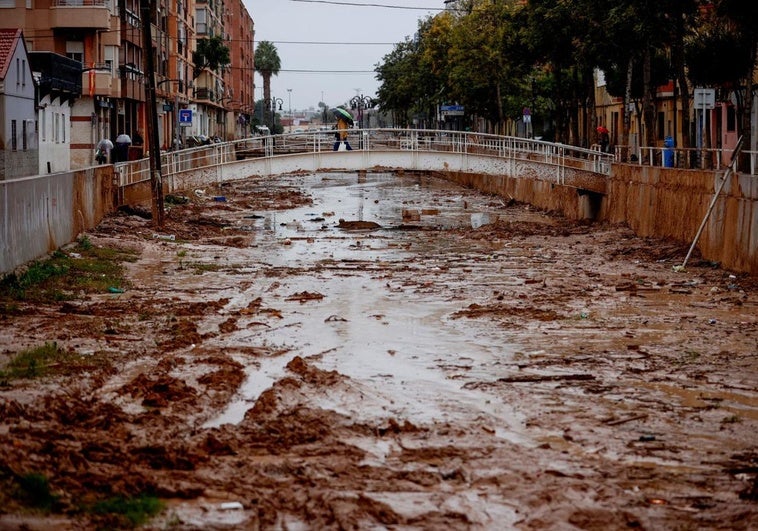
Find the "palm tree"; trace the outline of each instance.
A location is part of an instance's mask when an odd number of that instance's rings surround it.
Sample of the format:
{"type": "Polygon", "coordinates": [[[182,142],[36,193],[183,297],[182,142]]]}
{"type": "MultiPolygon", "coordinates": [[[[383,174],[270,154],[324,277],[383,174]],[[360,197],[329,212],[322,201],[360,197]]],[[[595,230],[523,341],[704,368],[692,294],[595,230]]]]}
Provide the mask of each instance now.
{"type": "MultiPolygon", "coordinates": [[[[281,61],[278,55],[277,50],[273,43],[269,41],[260,41],[255,52],[254,58],[255,68],[259,72],[263,79],[264,97],[264,123],[269,123],[268,117],[271,106],[271,89],[270,84],[272,75],[278,75],[281,68],[281,61]]],[[[272,123],[272,134],[273,132],[273,120],[272,123]]]]}

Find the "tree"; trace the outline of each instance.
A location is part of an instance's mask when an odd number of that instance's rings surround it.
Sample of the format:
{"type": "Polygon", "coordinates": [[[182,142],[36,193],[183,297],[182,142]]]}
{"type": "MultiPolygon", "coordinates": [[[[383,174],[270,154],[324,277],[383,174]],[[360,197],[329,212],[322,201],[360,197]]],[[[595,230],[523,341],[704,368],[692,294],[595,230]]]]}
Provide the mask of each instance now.
{"type": "MultiPolygon", "coordinates": [[[[738,103],[737,108],[740,126],[740,133],[743,138],[743,144],[747,150],[755,148],[751,133],[751,122],[754,93],[754,82],[758,59],[758,3],[754,1],[736,0],[717,0],[716,5],[716,14],[737,33],[743,45],[741,50],[737,52],[742,59],[737,61],[745,69],[738,73],[739,85],[732,88],[744,87],[744,97],[741,97],[741,91],[735,89],[734,93],[738,103]]],[[[740,161],[740,169],[748,169],[749,159],[743,151],[743,156],[740,161]]]]}
{"type": "Polygon", "coordinates": [[[452,28],[448,53],[447,78],[450,95],[465,106],[468,111],[483,117],[496,126],[497,132],[502,132],[507,119],[514,116],[520,116],[523,102],[519,96],[518,82],[525,70],[519,58],[524,57],[513,21],[514,4],[500,0],[479,0],[469,15],[458,18],[452,28]]]}
{"type": "Polygon", "coordinates": [[[225,45],[221,36],[215,36],[208,38],[203,38],[197,41],[197,45],[196,49],[193,53],[193,61],[194,65],[193,74],[193,79],[198,77],[204,69],[215,71],[220,67],[229,65],[230,61],[230,57],[229,48],[225,45]]]}
{"type": "Polygon", "coordinates": [[[564,143],[583,143],[584,139],[579,138],[578,126],[579,122],[578,111],[581,102],[585,102],[590,95],[589,91],[594,89],[591,81],[593,72],[594,60],[589,54],[590,46],[598,39],[591,13],[579,0],[567,0],[559,2],[552,0],[531,0],[528,4],[528,8],[521,14],[523,38],[535,65],[540,67],[548,79],[542,84],[550,90],[550,99],[552,103],[552,118],[555,129],[555,140],[564,143]]]}
{"type": "Polygon", "coordinates": [[[380,110],[392,113],[394,124],[402,126],[406,126],[413,111],[417,100],[417,84],[419,53],[419,39],[407,40],[394,46],[394,50],[383,57],[383,63],[376,66],[376,76],[380,83],[377,93],[380,110]]]}
{"type": "Polygon", "coordinates": [[[263,79],[264,97],[264,103],[266,108],[264,110],[264,121],[269,124],[269,107],[271,107],[271,77],[278,74],[281,69],[281,61],[276,48],[272,42],[268,41],[260,41],[255,52],[254,57],[255,69],[259,72],[263,79]]]}

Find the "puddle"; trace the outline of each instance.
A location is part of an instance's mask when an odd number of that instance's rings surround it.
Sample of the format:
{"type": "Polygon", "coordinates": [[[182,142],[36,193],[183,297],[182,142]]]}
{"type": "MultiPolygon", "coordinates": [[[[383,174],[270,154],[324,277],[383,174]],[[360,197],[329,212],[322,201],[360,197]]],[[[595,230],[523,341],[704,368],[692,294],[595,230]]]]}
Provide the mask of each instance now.
{"type": "MultiPolygon", "coordinates": [[[[416,223],[434,227],[469,227],[472,217],[468,210],[486,199],[475,196],[462,201],[461,192],[433,178],[369,175],[359,183],[344,176],[311,176],[303,183],[312,195],[314,204],[265,216],[257,243],[268,248],[263,255],[269,267],[297,268],[279,280],[275,301],[266,293],[267,300],[281,311],[284,319],[271,329],[255,332],[258,341],[290,348],[286,356],[264,360],[260,368],[250,368],[239,397],[222,415],[207,422],[206,426],[240,422],[262,392],[286,373],[286,365],[293,357],[314,358],[319,369],[339,371],[370,392],[371,399],[359,404],[321,398],[313,405],[351,415],[355,420],[394,416],[420,424],[449,421],[460,415],[470,417],[472,409],[493,420],[498,436],[512,440],[522,440],[518,433],[523,420],[506,404],[494,404],[484,394],[463,387],[467,381],[495,381],[505,369],[503,362],[515,352],[502,337],[477,335],[471,326],[448,318],[462,306],[459,300],[441,300],[432,286],[421,283],[412,268],[428,274],[425,264],[408,262],[417,256],[417,246],[428,246],[422,231],[393,232],[390,246],[384,228],[401,225],[404,208],[412,203],[422,213],[416,223]],[[340,219],[375,223],[383,228],[366,231],[344,231],[337,226],[340,219]],[[302,302],[285,300],[290,294],[313,291],[324,295],[323,300],[302,302]],[[332,214],[323,226],[306,221],[325,212],[332,214]]],[[[469,281],[458,270],[450,272],[444,261],[435,262],[430,266],[453,284],[469,281]]],[[[235,296],[235,305],[241,305],[263,294],[253,291],[235,296]]],[[[250,331],[246,331],[237,339],[249,341],[250,331]]]]}

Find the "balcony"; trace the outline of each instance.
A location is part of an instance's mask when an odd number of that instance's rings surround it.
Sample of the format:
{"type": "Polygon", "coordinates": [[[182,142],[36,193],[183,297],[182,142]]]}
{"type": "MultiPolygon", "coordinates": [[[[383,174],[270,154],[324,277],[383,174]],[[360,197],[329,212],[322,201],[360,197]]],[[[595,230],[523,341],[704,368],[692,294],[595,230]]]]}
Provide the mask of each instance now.
{"type": "Polygon", "coordinates": [[[70,28],[109,29],[111,13],[105,0],[53,0],[50,9],[50,22],[51,28],[64,29],[70,28]]]}
{"type": "Polygon", "coordinates": [[[80,62],[52,52],[42,51],[38,52],[29,52],[30,64],[33,71],[41,73],[38,83],[40,96],[60,97],[73,100],[80,97],[82,90],[82,66],[80,62]]]}
{"type": "Polygon", "coordinates": [[[83,95],[88,96],[113,96],[113,76],[110,70],[96,68],[83,72],[81,82],[83,95]]]}
{"type": "Polygon", "coordinates": [[[195,99],[199,101],[208,102],[215,102],[216,97],[216,93],[212,90],[207,88],[197,88],[194,95],[195,99]]]}

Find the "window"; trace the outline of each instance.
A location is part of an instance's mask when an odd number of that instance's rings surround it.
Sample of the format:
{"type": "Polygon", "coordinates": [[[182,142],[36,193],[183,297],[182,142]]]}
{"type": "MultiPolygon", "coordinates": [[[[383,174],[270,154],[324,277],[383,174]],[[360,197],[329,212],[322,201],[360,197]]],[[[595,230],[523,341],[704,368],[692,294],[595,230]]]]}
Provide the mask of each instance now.
{"type": "Polygon", "coordinates": [[[21,75],[20,58],[16,58],[16,82],[17,86],[20,85],[21,77],[21,75]]]}
{"type": "Polygon", "coordinates": [[[112,76],[116,73],[117,54],[117,47],[112,45],[104,45],[104,61],[106,66],[110,71],[112,76]]]}
{"type": "Polygon", "coordinates": [[[15,8],[15,0],[0,0],[0,8],[15,8]]]}
{"type": "Polygon", "coordinates": [[[11,150],[13,151],[17,151],[17,121],[12,119],[11,124],[11,150]]]}
{"type": "Polygon", "coordinates": [[[82,41],[66,41],[66,56],[69,58],[83,63],[84,54],[83,53],[84,47],[82,41]]]}
{"type": "Polygon", "coordinates": [[[206,34],[207,30],[207,26],[206,11],[205,9],[198,9],[196,15],[196,30],[197,34],[206,34]]]}
{"type": "Polygon", "coordinates": [[[41,123],[39,124],[41,141],[44,142],[46,141],[47,121],[46,119],[47,115],[46,109],[43,108],[40,113],[40,117],[41,123]]]}
{"type": "Polygon", "coordinates": [[[21,71],[21,75],[22,85],[24,88],[26,85],[26,72],[27,68],[26,67],[26,60],[22,59],[21,71]]]}
{"type": "Polygon", "coordinates": [[[26,151],[28,147],[27,144],[27,123],[24,119],[24,121],[22,121],[22,151],[26,151]]]}

